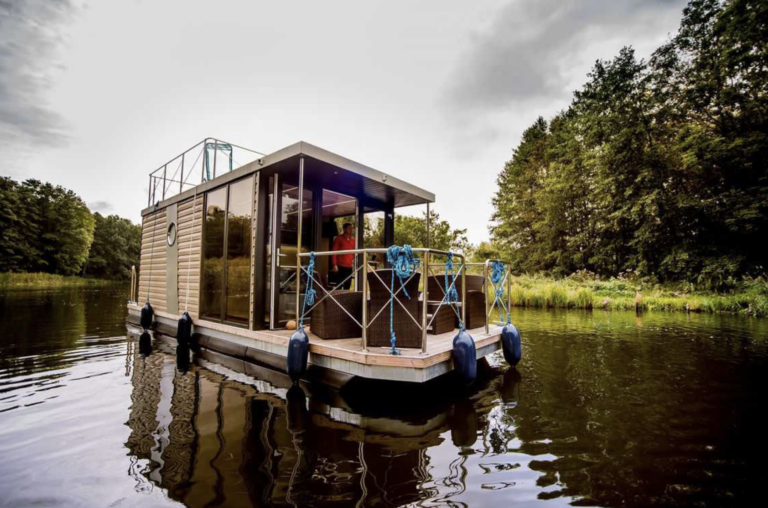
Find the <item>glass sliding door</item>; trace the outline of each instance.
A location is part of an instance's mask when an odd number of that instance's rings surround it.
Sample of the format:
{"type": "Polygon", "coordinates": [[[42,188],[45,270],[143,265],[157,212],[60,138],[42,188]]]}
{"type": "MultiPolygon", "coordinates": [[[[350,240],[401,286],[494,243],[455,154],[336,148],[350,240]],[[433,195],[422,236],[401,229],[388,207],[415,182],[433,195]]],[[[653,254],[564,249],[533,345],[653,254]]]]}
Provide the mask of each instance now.
{"type": "Polygon", "coordinates": [[[304,188],[302,203],[300,207],[298,185],[291,182],[282,182],[278,176],[277,199],[273,199],[275,217],[279,219],[275,225],[270,243],[273,250],[272,257],[274,261],[272,288],[272,328],[284,326],[287,321],[296,319],[296,291],[303,291],[306,277],[304,273],[297,277],[298,229],[299,213],[302,217],[302,231],[301,252],[310,252],[314,242],[312,211],[313,193],[311,189],[304,188]]]}
{"type": "Polygon", "coordinates": [[[223,292],[224,242],[226,219],[227,187],[206,194],[205,222],[204,227],[202,288],[201,286],[202,301],[201,317],[208,320],[221,320],[222,314],[223,292]]]}
{"type": "Polygon", "coordinates": [[[253,177],[249,177],[208,193],[206,197],[205,222],[203,244],[202,310],[201,317],[208,320],[227,322],[247,326],[249,319],[250,298],[251,244],[251,222],[253,202],[253,177]]]}
{"type": "Polygon", "coordinates": [[[229,196],[227,212],[226,278],[226,293],[225,320],[241,324],[248,325],[249,318],[250,292],[251,248],[251,220],[253,201],[253,177],[229,185],[229,196]]]}

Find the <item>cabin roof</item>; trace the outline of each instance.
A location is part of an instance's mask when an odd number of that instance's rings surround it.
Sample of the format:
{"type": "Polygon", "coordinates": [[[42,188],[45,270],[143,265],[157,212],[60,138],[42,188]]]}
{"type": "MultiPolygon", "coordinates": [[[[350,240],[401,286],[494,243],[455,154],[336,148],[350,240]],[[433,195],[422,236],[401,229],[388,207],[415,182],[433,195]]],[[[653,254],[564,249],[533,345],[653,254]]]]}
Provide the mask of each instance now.
{"type": "Polygon", "coordinates": [[[273,167],[287,166],[299,160],[303,155],[305,163],[305,180],[310,179],[324,183],[333,183],[333,187],[355,197],[366,197],[379,202],[393,204],[394,208],[435,202],[435,194],[393,176],[303,141],[300,141],[233,170],[144,209],[142,215],[149,213],[187,199],[196,193],[200,194],[252,173],[273,167]]]}

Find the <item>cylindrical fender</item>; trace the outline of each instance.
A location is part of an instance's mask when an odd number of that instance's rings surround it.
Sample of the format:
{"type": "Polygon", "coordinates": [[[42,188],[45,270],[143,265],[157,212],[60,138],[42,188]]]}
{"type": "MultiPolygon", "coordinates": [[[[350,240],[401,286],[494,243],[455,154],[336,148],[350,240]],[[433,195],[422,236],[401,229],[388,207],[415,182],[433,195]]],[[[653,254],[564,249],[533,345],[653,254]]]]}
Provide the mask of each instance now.
{"type": "Polygon", "coordinates": [[[472,337],[464,330],[460,330],[453,340],[453,354],[454,368],[464,382],[469,385],[475,380],[477,373],[477,359],[475,343],[472,337]]]}
{"type": "Polygon", "coordinates": [[[190,343],[192,332],[192,319],[189,313],[185,311],[179,319],[178,321],[177,334],[177,340],[180,345],[188,346],[190,343]]]}
{"type": "Polygon", "coordinates": [[[501,339],[503,352],[505,359],[510,366],[516,366],[521,359],[522,354],[520,333],[515,326],[510,323],[502,329],[501,339]]]}
{"type": "Polygon", "coordinates": [[[141,335],[139,341],[139,352],[142,357],[148,357],[152,352],[152,340],[150,334],[145,331],[141,335]]]}
{"type": "Polygon", "coordinates": [[[287,358],[286,363],[286,369],[288,374],[295,383],[306,372],[308,359],[309,340],[303,329],[298,329],[291,337],[289,341],[287,358]]]}
{"type": "Polygon", "coordinates": [[[148,300],[141,310],[140,325],[145,331],[151,328],[152,322],[153,324],[154,313],[153,309],[148,300]]]}

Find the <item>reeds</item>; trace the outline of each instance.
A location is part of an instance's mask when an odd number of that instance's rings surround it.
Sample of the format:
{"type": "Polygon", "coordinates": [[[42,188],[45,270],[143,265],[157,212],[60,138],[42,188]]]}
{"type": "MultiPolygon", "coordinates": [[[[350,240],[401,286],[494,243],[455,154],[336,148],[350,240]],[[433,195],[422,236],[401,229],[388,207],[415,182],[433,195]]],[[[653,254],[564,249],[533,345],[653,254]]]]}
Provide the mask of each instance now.
{"type": "Polygon", "coordinates": [[[664,287],[657,285],[645,287],[641,284],[617,279],[581,281],[570,279],[558,279],[539,275],[533,276],[526,275],[513,277],[510,297],[512,306],[538,308],[593,309],[681,312],[734,312],[757,316],[768,316],[768,288],[764,282],[758,281],[728,293],[700,292],[680,292],[671,287],[664,287]]]}
{"type": "Polygon", "coordinates": [[[0,273],[0,288],[5,289],[32,289],[47,288],[70,287],[100,287],[109,285],[125,283],[124,281],[111,281],[99,279],[92,279],[75,276],[66,276],[44,273],[0,273]]]}

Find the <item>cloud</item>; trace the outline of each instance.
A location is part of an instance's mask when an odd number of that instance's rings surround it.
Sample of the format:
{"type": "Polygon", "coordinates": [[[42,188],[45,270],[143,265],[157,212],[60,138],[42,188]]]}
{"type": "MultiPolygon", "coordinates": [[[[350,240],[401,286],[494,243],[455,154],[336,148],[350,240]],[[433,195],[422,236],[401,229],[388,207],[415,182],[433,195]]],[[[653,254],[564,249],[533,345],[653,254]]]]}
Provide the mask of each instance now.
{"type": "Polygon", "coordinates": [[[445,96],[447,110],[464,121],[456,122],[464,128],[472,127],[481,131],[489,128],[478,126],[484,115],[491,116],[520,107],[535,108],[556,103],[558,108],[563,106],[576,86],[586,80],[585,73],[597,58],[611,58],[622,46],[643,44],[646,40],[655,44],[677,26],[686,0],[514,0],[502,8],[486,28],[475,33],[453,76],[445,96]],[[605,55],[595,49],[608,45],[611,53],[605,55]]]}
{"type": "Polygon", "coordinates": [[[115,208],[112,204],[106,201],[100,200],[99,201],[95,201],[88,204],[90,211],[94,213],[99,212],[103,214],[111,212],[115,208]]]}
{"type": "Polygon", "coordinates": [[[46,92],[52,87],[54,71],[61,69],[56,60],[58,49],[64,41],[61,27],[73,19],[76,8],[70,0],[0,0],[0,147],[17,147],[20,143],[26,145],[35,144],[49,146],[57,146],[66,143],[66,122],[59,114],[49,108],[45,99],[46,92]]]}

